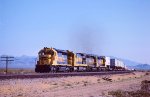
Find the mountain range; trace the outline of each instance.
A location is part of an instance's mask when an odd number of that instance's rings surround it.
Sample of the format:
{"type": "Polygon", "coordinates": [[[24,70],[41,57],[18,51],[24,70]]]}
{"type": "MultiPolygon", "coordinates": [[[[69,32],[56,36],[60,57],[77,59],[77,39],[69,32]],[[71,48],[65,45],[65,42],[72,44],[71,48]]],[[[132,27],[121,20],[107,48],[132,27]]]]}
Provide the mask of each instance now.
{"type": "MultiPolygon", "coordinates": [[[[7,67],[12,68],[35,68],[36,60],[37,58],[33,56],[29,56],[23,55],[19,57],[14,57],[14,61],[9,62],[9,66],[7,67]]],[[[5,68],[5,62],[4,61],[0,61],[0,68],[5,68]]]]}
{"type": "MultiPolygon", "coordinates": [[[[14,61],[10,62],[9,61],[9,66],[7,67],[12,68],[35,68],[36,60],[37,62],[37,57],[33,56],[29,56],[23,55],[24,56],[16,57],[15,56],[14,61]]],[[[140,63],[125,59],[118,58],[116,59],[118,59],[122,60],[129,69],[144,70],[150,70],[150,65],[148,64],[144,64],[140,63]]],[[[0,62],[0,68],[5,68],[5,62],[1,61],[0,62]]],[[[110,58],[116,58],[115,56],[110,58]]]]}

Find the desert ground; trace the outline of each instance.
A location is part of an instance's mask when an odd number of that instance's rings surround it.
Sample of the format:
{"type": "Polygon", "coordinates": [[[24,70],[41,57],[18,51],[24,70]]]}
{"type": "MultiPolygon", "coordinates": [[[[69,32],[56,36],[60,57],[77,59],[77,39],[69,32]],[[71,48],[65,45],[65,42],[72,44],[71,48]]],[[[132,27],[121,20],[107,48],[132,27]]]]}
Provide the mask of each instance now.
{"type": "MultiPolygon", "coordinates": [[[[22,69],[20,68],[9,68],[7,73],[10,74],[22,74],[35,73],[35,70],[34,69],[26,68],[27,69],[23,68],[22,69]]],[[[5,73],[6,69],[4,68],[0,68],[0,74],[6,74],[6,71],[5,73]]]]}
{"type": "Polygon", "coordinates": [[[0,80],[0,97],[113,97],[107,93],[110,91],[121,90],[131,91],[140,89],[141,87],[140,88],[141,81],[146,80],[150,80],[150,74],[145,72],[132,72],[134,73],[122,74],[111,75],[95,76],[80,76],[68,77],[50,78],[46,78],[26,79],[14,79],[4,80],[0,80]],[[105,80],[108,79],[110,80],[105,80]]]}

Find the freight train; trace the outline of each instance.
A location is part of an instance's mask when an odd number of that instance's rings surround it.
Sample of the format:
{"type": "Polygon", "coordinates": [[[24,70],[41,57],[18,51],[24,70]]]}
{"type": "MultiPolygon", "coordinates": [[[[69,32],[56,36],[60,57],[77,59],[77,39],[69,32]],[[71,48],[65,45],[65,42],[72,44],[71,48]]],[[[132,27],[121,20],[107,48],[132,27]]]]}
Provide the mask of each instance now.
{"type": "Polygon", "coordinates": [[[118,70],[125,70],[126,68],[125,64],[120,60],[116,59],[111,59],[110,57],[94,55],[94,54],[79,53],[75,53],[71,51],[67,50],[62,50],[54,48],[49,48],[45,47],[39,51],[38,56],[37,63],[35,68],[35,72],[43,73],[48,72],[56,72],[63,71],[67,72],[80,71],[101,71],[118,70]]]}

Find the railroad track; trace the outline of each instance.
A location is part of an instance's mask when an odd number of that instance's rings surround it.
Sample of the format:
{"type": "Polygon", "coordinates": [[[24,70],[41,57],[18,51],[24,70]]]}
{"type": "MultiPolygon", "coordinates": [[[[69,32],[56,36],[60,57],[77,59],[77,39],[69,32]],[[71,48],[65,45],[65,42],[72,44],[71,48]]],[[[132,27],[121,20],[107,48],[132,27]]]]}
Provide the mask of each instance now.
{"type": "Polygon", "coordinates": [[[133,71],[107,71],[105,72],[75,72],[63,73],[65,72],[61,73],[38,73],[24,74],[6,74],[8,75],[1,74],[0,76],[0,80],[11,79],[24,79],[39,78],[47,78],[60,77],[75,76],[87,76],[102,75],[117,74],[130,73],[133,71]]]}

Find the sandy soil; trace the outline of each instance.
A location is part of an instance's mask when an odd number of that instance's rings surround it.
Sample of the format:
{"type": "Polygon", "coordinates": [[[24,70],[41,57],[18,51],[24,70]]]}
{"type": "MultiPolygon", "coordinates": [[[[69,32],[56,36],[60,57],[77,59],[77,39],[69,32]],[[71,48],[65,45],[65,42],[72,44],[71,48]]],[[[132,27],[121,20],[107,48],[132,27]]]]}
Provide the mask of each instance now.
{"type": "MultiPolygon", "coordinates": [[[[33,69],[28,69],[30,68],[26,69],[14,68],[9,68],[7,73],[10,74],[22,74],[35,73],[35,70],[33,69]]],[[[6,74],[6,71],[5,73],[6,69],[4,68],[0,68],[0,74],[6,74]]]]}
{"type": "Polygon", "coordinates": [[[133,72],[135,73],[125,74],[110,75],[104,76],[86,76],[78,77],[80,76],[72,77],[52,78],[48,78],[42,79],[44,78],[32,79],[19,79],[1,80],[0,83],[0,97],[104,97],[108,96],[108,91],[119,90],[117,89],[124,90],[128,90],[128,91],[132,90],[136,90],[140,89],[140,82],[143,80],[150,80],[150,73],[149,75],[145,75],[145,72],[133,72]],[[104,80],[103,78],[108,78],[113,80],[110,81],[104,80]]]}

